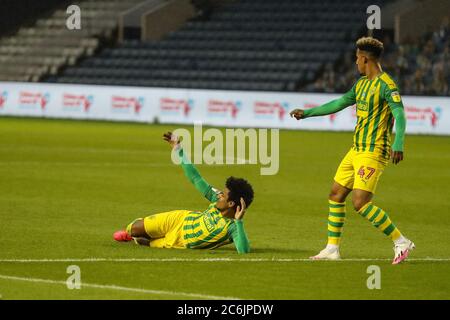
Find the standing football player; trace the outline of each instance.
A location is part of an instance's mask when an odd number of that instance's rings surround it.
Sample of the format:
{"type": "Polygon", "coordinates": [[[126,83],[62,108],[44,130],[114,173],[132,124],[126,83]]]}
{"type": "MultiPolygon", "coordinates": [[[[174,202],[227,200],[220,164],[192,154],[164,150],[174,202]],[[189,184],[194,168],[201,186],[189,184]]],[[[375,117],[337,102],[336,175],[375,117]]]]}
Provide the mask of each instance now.
{"type": "Polygon", "coordinates": [[[328,243],[325,249],[311,258],[334,260],[340,259],[339,247],[346,213],[345,200],[349,193],[352,192],[352,201],[354,209],[394,242],[394,257],[393,264],[398,264],[407,258],[411,250],[415,247],[414,243],[405,237],[394,224],[384,210],[371,202],[379,179],[390,159],[395,165],[404,159],[404,140],[406,120],[402,101],[396,84],[388,74],[382,71],[380,60],[384,48],[381,42],[371,37],[362,37],[356,43],[356,65],[362,76],[347,93],[340,98],[315,108],[306,110],[298,109],[291,111],[290,115],[298,120],[316,116],[321,116],[335,113],[349,106],[356,104],[357,120],[354,132],[353,145],[340,164],[336,173],[329,197],[328,236],[328,243]],[[391,136],[394,119],[396,132],[395,139],[391,147],[391,136]]]}

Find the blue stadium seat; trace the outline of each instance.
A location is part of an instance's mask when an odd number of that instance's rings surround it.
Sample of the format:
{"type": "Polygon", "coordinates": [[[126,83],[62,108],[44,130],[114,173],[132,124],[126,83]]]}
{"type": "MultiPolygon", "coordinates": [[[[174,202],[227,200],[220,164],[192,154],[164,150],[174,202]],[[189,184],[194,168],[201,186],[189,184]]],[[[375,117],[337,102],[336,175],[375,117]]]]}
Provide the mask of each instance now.
{"type": "Polygon", "coordinates": [[[209,21],[190,21],[177,31],[169,33],[163,40],[143,42],[136,40],[127,40],[115,48],[106,48],[93,57],[84,60],[76,67],[67,68],[55,82],[88,81],[99,84],[110,84],[146,86],[245,90],[296,91],[304,81],[313,81],[325,63],[337,61],[354,41],[352,33],[364,26],[365,9],[371,0],[354,1],[350,0],[335,1],[331,0],[316,1],[312,0],[239,0],[213,13],[209,21]],[[354,12],[361,12],[360,18],[354,12]]]}

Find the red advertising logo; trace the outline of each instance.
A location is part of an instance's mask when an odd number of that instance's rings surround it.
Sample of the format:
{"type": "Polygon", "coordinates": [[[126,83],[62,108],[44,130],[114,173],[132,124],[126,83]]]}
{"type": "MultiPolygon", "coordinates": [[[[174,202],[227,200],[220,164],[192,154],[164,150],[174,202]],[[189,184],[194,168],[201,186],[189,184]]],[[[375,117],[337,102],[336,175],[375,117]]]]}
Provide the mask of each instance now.
{"type": "Polygon", "coordinates": [[[50,98],[50,94],[46,93],[39,93],[27,91],[21,91],[19,97],[19,105],[20,107],[29,108],[39,107],[43,110],[45,110],[45,108],[48,103],[50,98]]]}
{"type": "Polygon", "coordinates": [[[433,108],[431,107],[423,107],[409,106],[405,106],[406,116],[408,121],[422,122],[426,121],[430,121],[431,125],[434,127],[436,126],[440,117],[442,110],[440,107],[433,108]]]}
{"type": "Polygon", "coordinates": [[[190,100],[180,99],[176,99],[165,97],[164,97],[160,99],[160,109],[162,113],[167,114],[176,114],[183,113],[185,117],[188,117],[190,112],[193,108],[193,101],[189,99],[190,100]]]}
{"type": "Polygon", "coordinates": [[[229,113],[233,119],[236,118],[237,114],[239,111],[241,107],[241,102],[239,101],[235,102],[231,101],[227,101],[215,100],[212,99],[208,101],[207,110],[208,110],[208,114],[212,116],[225,116],[229,113]]]}
{"type": "Polygon", "coordinates": [[[143,107],[144,102],[144,98],[142,97],[129,97],[117,96],[113,96],[111,101],[112,109],[116,111],[128,111],[132,110],[135,114],[139,114],[139,113],[143,107]]]}
{"type": "Polygon", "coordinates": [[[3,108],[6,102],[8,93],[6,92],[8,91],[3,91],[1,95],[0,96],[0,108],[3,108]]]}
{"type": "Polygon", "coordinates": [[[264,102],[260,101],[256,101],[254,104],[254,108],[253,108],[255,116],[267,117],[269,117],[278,116],[279,120],[283,120],[289,109],[289,104],[287,103],[278,103],[280,102],[272,103],[264,102]]]}
{"type": "Polygon", "coordinates": [[[63,107],[69,109],[77,108],[81,108],[85,111],[83,112],[88,112],[91,105],[92,105],[93,101],[93,96],[91,95],[88,96],[84,95],[77,95],[65,93],[63,96],[63,107]]]}

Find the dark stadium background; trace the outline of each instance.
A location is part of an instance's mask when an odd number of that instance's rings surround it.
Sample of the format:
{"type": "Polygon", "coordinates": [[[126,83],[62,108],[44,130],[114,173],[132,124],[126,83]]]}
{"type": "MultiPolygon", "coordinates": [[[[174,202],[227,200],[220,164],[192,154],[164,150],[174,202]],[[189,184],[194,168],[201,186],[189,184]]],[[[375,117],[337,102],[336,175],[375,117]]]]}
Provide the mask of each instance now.
{"type": "MultiPolygon", "coordinates": [[[[375,4],[382,7],[382,30],[375,30],[374,35],[384,41],[386,49],[384,61],[385,68],[400,84],[403,94],[448,96],[450,76],[449,67],[449,33],[448,8],[443,1],[436,1],[434,16],[423,23],[401,24],[400,39],[395,39],[395,15],[407,10],[416,1],[400,1],[402,7],[395,6],[396,1],[352,1],[348,0],[332,1],[229,1],[182,1],[175,10],[179,20],[151,16],[149,24],[153,31],[146,34],[132,16],[124,24],[118,23],[120,14],[144,1],[59,1],[55,0],[33,1],[18,1],[4,0],[0,16],[0,27],[3,45],[11,46],[8,51],[2,50],[2,58],[9,54],[16,56],[15,70],[6,69],[6,60],[1,60],[0,81],[40,81],[56,83],[74,83],[193,88],[306,92],[346,92],[355,79],[354,54],[352,50],[356,37],[367,34],[366,7],[375,4]],[[72,3],[79,4],[82,10],[82,32],[60,32],[68,15],[62,13],[72,3]],[[19,49],[13,49],[18,45],[35,47],[36,51],[21,54],[19,49]],[[81,48],[85,50],[52,52],[50,48],[81,48]],[[46,63],[30,60],[31,56],[51,59],[46,63]],[[26,39],[42,39],[40,46],[26,39]],[[35,28],[27,31],[19,29],[25,27],[35,28]],[[227,55],[219,55],[226,49],[227,55]]],[[[415,20],[414,9],[409,15],[415,20]]]]}
{"type": "Polygon", "coordinates": [[[76,1],[38,0],[0,0],[0,299],[360,299],[449,299],[449,221],[450,49],[449,22],[450,0],[92,0],[76,1]],[[392,245],[368,223],[349,208],[342,248],[343,261],[312,263],[308,258],[322,248],[326,239],[327,196],[335,169],[351,145],[356,118],[354,107],[329,116],[295,121],[288,116],[293,108],[312,108],[348,92],[356,80],[355,40],[369,34],[383,41],[385,50],[381,65],[398,83],[408,119],[404,161],[396,166],[390,164],[379,183],[376,199],[418,247],[405,264],[392,266],[392,245]],[[262,177],[259,165],[197,165],[204,176],[218,188],[229,175],[247,177],[255,188],[255,201],[244,216],[252,251],[243,258],[230,246],[213,250],[160,250],[113,242],[112,234],[140,216],[176,209],[204,210],[205,201],[186,180],[180,168],[170,162],[170,150],[161,137],[164,132],[182,127],[192,132],[196,120],[225,132],[225,128],[279,128],[279,173],[262,177]],[[83,289],[70,291],[65,284],[69,265],[80,266],[83,289]],[[369,265],[381,266],[382,290],[369,290],[366,284],[369,265]],[[67,30],[68,6],[77,5],[81,10],[81,30],[67,30]],[[367,30],[368,6],[381,7],[381,29],[367,30]]]}

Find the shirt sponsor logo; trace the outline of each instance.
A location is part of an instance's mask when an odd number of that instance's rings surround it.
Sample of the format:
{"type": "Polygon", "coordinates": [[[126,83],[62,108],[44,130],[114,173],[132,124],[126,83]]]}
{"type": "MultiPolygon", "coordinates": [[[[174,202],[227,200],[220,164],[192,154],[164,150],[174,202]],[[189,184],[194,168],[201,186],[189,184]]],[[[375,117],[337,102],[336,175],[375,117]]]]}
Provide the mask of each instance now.
{"type": "Polygon", "coordinates": [[[208,213],[203,216],[203,220],[206,228],[208,231],[208,232],[212,232],[215,228],[214,224],[214,220],[211,214],[209,213],[208,213]]]}
{"type": "Polygon", "coordinates": [[[364,112],[368,111],[368,103],[366,101],[362,100],[358,100],[356,106],[357,104],[357,110],[360,111],[364,112]]]}

